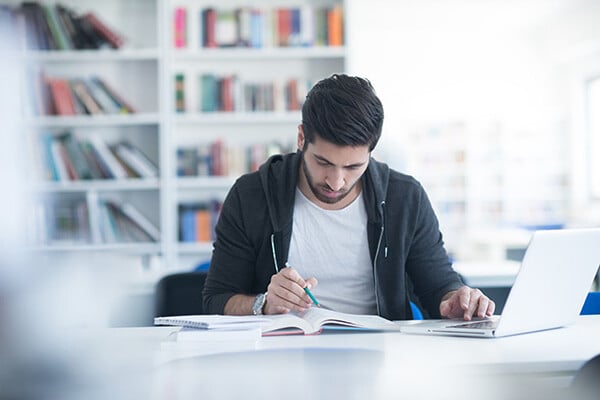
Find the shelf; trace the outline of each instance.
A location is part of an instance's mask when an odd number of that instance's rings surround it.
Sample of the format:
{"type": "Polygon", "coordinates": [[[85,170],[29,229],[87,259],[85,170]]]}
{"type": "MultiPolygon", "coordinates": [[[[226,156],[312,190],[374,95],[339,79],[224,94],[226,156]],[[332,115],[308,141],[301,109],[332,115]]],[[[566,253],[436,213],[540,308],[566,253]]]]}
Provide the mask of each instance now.
{"type": "Polygon", "coordinates": [[[157,190],[161,187],[158,179],[130,179],[120,180],[108,179],[106,180],[73,181],[59,182],[42,182],[33,185],[33,190],[40,192],[72,192],[101,191],[124,191],[147,190],[157,190]]]}
{"type": "Polygon", "coordinates": [[[121,126],[157,125],[161,122],[158,113],[137,113],[135,114],[103,115],[87,115],[65,116],[45,116],[29,118],[25,120],[25,124],[35,127],[98,127],[121,126]]]}
{"type": "Polygon", "coordinates": [[[34,252],[56,253],[65,252],[81,252],[106,251],[138,255],[161,254],[161,247],[159,243],[135,243],[101,244],[86,244],[66,243],[64,244],[54,243],[50,245],[33,246],[29,249],[34,252]]]}
{"type": "Polygon", "coordinates": [[[86,50],[64,51],[26,51],[22,53],[17,53],[20,57],[26,61],[30,61],[47,63],[54,62],[98,62],[100,59],[102,62],[111,61],[157,61],[161,52],[157,49],[122,49],[118,50],[108,49],[101,49],[99,50],[86,50]]]}
{"type": "Polygon", "coordinates": [[[181,241],[178,245],[178,252],[181,254],[195,255],[196,254],[204,254],[212,252],[213,245],[212,242],[208,243],[201,243],[203,242],[195,243],[181,243],[181,241]]]}
{"type": "Polygon", "coordinates": [[[301,120],[301,111],[295,111],[293,112],[225,112],[203,113],[192,113],[178,114],[174,115],[175,122],[179,124],[233,124],[278,124],[299,123],[301,120]]]}
{"type": "Polygon", "coordinates": [[[281,48],[222,48],[191,50],[187,49],[183,50],[173,50],[173,56],[176,61],[205,61],[228,60],[258,60],[262,59],[267,60],[290,59],[331,59],[344,58],[346,54],[345,47],[285,47],[281,48]]]}
{"type": "Polygon", "coordinates": [[[222,189],[229,188],[235,181],[236,177],[228,177],[215,176],[211,177],[177,177],[177,189],[191,189],[204,188],[202,189],[213,188],[222,189]]]}

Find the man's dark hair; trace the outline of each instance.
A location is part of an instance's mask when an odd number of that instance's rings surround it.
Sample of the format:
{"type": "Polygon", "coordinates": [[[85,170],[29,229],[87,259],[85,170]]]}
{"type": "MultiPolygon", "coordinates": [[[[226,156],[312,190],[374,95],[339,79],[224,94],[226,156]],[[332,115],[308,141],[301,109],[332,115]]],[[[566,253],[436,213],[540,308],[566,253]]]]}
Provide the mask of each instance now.
{"type": "Polygon", "coordinates": [[[302,122],[305,139],[305,149],[308,143],[314,143],[316,136],[331,143],[342,146],[358,146],[369,145],[369,152],[374,149],[381,135],[384,115],[382,103],[376,95],[373,87],[367,79],[340,74],[335,74],[320,81],[309,91],[302,109],[302,122]]]}

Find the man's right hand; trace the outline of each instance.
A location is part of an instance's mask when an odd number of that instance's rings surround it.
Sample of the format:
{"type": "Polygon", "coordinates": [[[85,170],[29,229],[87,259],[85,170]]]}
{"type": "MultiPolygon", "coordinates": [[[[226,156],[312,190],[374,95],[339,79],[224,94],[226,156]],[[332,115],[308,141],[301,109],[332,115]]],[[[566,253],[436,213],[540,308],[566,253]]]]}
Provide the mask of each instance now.
{"type": "Polygon", "coordinates": [[[318,282],[316,278],[312,277],[305,280],[300,276],[296,270],[291,267],[287,267],[282,269],[276,274],[271,277],[271,281],[268,286],[266,303],[263,309],[264,314],[281,314],[290,312],[292,310],[303,312],[310,308],[312,304],[311,300],[304,290],[305,286],[311,289],[317,286],[318,282]]]}

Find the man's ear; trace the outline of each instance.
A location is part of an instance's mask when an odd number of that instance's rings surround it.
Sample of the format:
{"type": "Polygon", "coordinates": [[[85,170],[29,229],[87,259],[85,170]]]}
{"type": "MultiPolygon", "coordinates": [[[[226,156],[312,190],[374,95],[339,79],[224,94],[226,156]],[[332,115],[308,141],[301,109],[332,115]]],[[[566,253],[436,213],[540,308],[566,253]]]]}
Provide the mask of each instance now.
{"type": "Polygon", "coordinates": [[[303,126],[301,123],[298,127],[297,144],[298,150],[302,151],[303,147],[304,149],[305,136],[304,138],[303,126]]]}

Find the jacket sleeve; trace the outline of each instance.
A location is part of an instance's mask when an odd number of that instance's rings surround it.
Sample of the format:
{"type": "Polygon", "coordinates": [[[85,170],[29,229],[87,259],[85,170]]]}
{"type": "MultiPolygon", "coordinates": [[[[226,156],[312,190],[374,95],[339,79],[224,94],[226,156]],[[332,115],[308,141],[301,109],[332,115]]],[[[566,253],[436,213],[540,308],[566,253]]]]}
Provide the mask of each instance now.
{"type": "Polygon", "coordinates": [[[423,188],[421,187],[418,204],[415,230],[412,244],[408,256],[406,264],[407,271],[414,286],[415,293],[424,307],[432,318],[440,318],[439,306],[443,296],[450,291],[455,290],[463,285],[459,276],[453,269],[449,258],[444,246],[443,237],[440,231],[438,221],[430,202],[423,188]]]}
{"type": "Polygon", "coordinates": [[[215,314],[223,314],[225,305],[234,294],[249,294],[253,283],[253,267],[256,258],[254,249],[248,236],[244,225],[245,219],[243,218],[244,212],[240,198],[239,185],[235,184],[231,189],[224,202],[216,228],[216,240],[214,244],[213,252],[207,277],[203,292],[203,305],[206,313],[215,314]]]}

